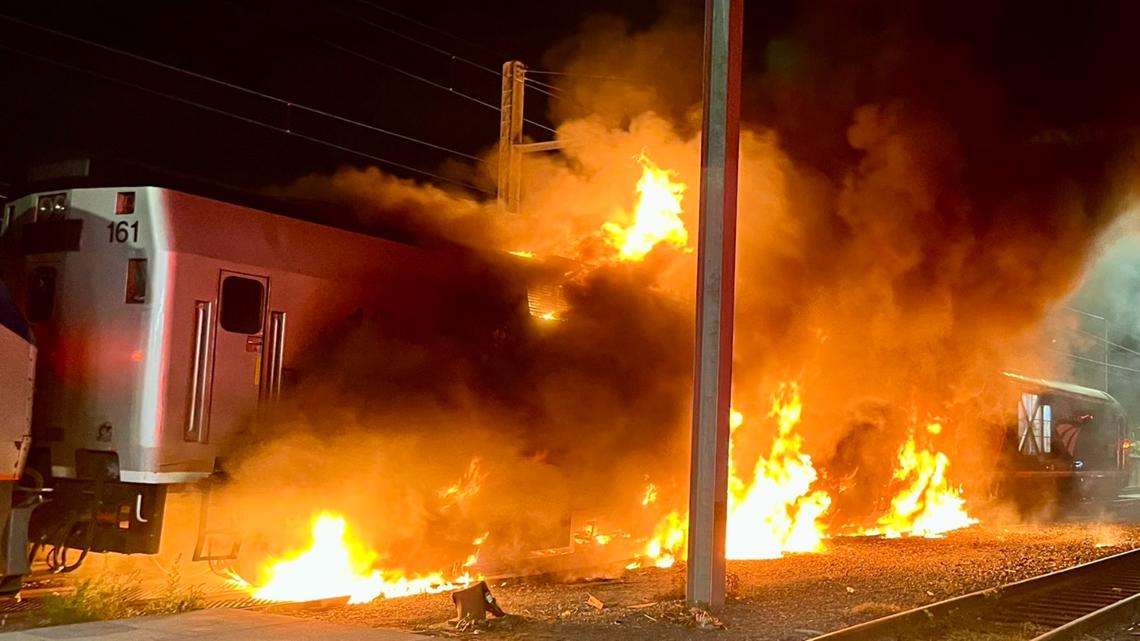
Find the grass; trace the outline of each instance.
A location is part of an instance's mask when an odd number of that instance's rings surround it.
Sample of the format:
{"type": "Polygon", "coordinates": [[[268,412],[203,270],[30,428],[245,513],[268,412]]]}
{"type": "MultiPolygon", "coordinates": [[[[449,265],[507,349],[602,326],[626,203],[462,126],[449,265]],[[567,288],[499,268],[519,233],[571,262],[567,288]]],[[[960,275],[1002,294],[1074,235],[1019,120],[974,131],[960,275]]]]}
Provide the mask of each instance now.
{"type": "Polygon", "coordinates": [[[175,614],[200,609],[204,606],[203,589],[201,585],[183,586],[180,568],[180,559],[177,559],[172,566],[163,590],[158,597],[147,602],[143,614],[175,614]]]}
{"type": "Polygon", "coordinates": [[[80,580],[71,593],[50,595],[44,598],[43,611],[47,625],[59,625],[92,621],[127,618],[133,616],[174,614],[200,609],[204,604],[203,591],[201,585],[183,586],[179,562],[175,561],[163,589],[156,598],[142,600],[138,573],[112,576],[100,576],[80,580]]]}
{"type": "Polygon", "coordinates": [[[137,587],[127,582],[130,577],[117,577],[113,578],[95,577],[81,580],[76,585],[74,591],[64,594],[53,594],[45,597],[43,603],[43,612],[49,625],[58,625],[90,621],[123,618],[132,614],[129,604],[137,599],[138,595],[137,587]]]}

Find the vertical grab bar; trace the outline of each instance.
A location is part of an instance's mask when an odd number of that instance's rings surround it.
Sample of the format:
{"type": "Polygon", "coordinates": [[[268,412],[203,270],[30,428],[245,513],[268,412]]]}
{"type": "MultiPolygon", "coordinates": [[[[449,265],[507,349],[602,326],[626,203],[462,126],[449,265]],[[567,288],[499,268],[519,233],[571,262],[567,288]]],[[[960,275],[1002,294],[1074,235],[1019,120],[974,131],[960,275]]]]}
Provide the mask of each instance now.
{"type": "Polygon", "coordinates": [[[283,360],[286,330],[286,311],[271,311],[270,316],[268,346],[266,353],[266,375],[264,381],[263,398],[268,401],[277,401],[280,395],[283,375],[283,360]]]}
{"type": "Polygon", "coordinates": [[[196,301],[195,306],[196,321],[194,349],[191,376],[190,398],[187,423],[184,433],[184,441],[206,443],[208,427],[207,418],[210,372],[210,350],[212,342],[214,301],[196,301]]]}

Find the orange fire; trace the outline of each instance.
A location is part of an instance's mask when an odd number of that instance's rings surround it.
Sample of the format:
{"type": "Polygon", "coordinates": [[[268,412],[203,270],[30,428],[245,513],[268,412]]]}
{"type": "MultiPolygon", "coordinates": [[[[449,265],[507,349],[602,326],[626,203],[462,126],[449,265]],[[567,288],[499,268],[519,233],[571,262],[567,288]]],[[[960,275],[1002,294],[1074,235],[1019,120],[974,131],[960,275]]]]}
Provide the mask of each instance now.
{"type": "Polygon", "coordinates": [[[264,578],[258,586],[243,586],[251,591],[254,598],[270,601],[305,601],[348,596],[349,603],[366,603],[380,597],[391,598],[426,593],[434,593],[466,587],[478,579],[467,575],[447,581],[440,572],[410,577],[401,572],[374,568],[378,555],[349,535],[346,520],[339,514],[323,512],[313,519],[310,545],[306,549],[270,563],[264,574],[264,578]]]}
{"type": "Polygon", "coordinates": [[[647,506],[653,503],[657,500],[657,486],[653,483],[649,483],[645,489],[643,497],[641,502],[643,506],[647,506]]]}
{"type": "MultiPolygon", "coordinates": [[[[930,448],[918,449],[913,433],[898,451],[898,466],[893,475],[894,480],[903,484],[902,489],[892,498],[889,512],[881,517],[874,528],[859,533],[867,535],[880,535],[890,538],[913,536],[936,538],[947,532],[976,524],[978,520],[969,516],[965,508],[960,487],[951,486],[946,475],[949,464],[948,455],[930,448]]],[[[933,436],[942,432],[942,424],[936,421],[927,425],[926,429],[933,436]]]]}
{"type": "MultiPolygon", "coordinates": [[[[825,527],[820,519],[830,506],[832,500],[825,491],[811,489],[818,476],[808,455],[801,452],[802,438],[795,430],[801,421],[802,407],[798,386],[793,383],[782,385],[773,398],[770,416],[777,420],[778,432],[768,456],[757,461],[750,482],[741,477],[731,455],[733,447],[730,439],[728,512],[726,544],[726,557],[730,559],[759,559],[778,558],[788,552],[813,552],[821,550],[825,527]]],[[[730,424],[734,437],[744,424],[744,417],[736,411],[730,424]]]]}
{"type": "Polygon", "coordinates": [[[643,153],[637,158],[642,167],[642,175],[635,188],[640,197],[627,227],[612,221],[603,224],[602,231],[606,242],[618,251],[618,258],[623,261],[641,261],[654,247],[663,242],[678,248],[686,248],[688,241],[687,231],[680,216],[682,212],[681,200],[687,185],[673,180],[675,174],[669,170],[661,169],[643,153]]]}
{"type": "MultiPolygon", "coordinates": [[[[667,515],[657,526],[654,534],[644,549],[643,556],[650,560],[655,567],[662,568],[671,568],[678,559],[684,560],[687,540],[687,531],[688,517],[675,510],[667,515]]],[[[639,567],[641,563],[635,563],[626,567],[639,567]]]]}
{"type": "MultiPolygon", "coordinates": [[[[742,477],[731,456],[734,439],[745,422],[743,414],[733,409],[730,416],[730,443],[726,559],[761,559],[778,558],[788,552],[816,552],[822,549],[826,530],[821,518],[830,506],[831,498],[825,491],[810,489],[818,477],[809,456],[801,452],[802,438],[794,431],[801,421],[802,407],[798,386],[794,383],[782,385],[773,398],[770,416],[777,420],[778,431],[768,456],[757,461],[750,479],[742,477]]],[[[674,510],[659,523],[653,536],[646,545],[643,556],[659,568],[671,567],[677,559],[684,559],[687,531],[687,518],[674,510]]],[[[629,567],[640,567],[640,562],[629,567]]]]}
{"type": "Polygon", "coordinates": [[[482,458],[475,457],[470,462],[467,470],[461,478],[453,484],[438,491],[439,498],[444,501],[443,509],[447,509],[450,505],[461,502],[479,492],[486,475],[481,469],[482,458]]]}

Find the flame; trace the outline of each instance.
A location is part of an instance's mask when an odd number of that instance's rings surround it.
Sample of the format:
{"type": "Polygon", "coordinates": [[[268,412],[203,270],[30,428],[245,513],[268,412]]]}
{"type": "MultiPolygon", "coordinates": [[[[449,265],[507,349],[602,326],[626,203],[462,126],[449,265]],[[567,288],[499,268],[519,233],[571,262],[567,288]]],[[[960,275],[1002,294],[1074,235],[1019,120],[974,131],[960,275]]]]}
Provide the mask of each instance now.
{"type": "MultiPolygon", "coordinates": [[[[743,414],[735,409],[730,410],[730,443],[726,559],[761,559],[778,558],[788,552],[817,552],[822,550],[825,526],[820,519],[830,506],[832,498],[824,491],[810,489],[818,477],[809,456],[801,452],[802,438],[794,431],[801,421],[802,407],[798,386],[794,383],[781,385],[774,397],[770,415],[777,420],[778,432],[768,456],[757,460],[750,483],[741,477],[732,458],[733,441],[745,422],[743,414]]],[[[674,510],[660,522],[641,555],[658,567],[669,568],[679,559],[684,560],[687,531],[687,517],[674,510]]],[[[626,567],[632,569],[642,566],[639,561],[626,567]]]]}
{"type": "Polygon", "coordinates": [[[531,259],[535,257],[535,253],[530,251],[520,250],[513,251],[509,251],[508,253],[515,256],[528,259],[531,259]]]}
{"type": "Polygon", "coordinates": [[[639,198],[632,217],[632,223],[625,227],[611,220],[603,224],[602,229],[605,241],[618,250],[618,256],[621,261],[641,261],[658,244],[664,242],[678,248],[687,248],[688,234],[680,215],[683,211],[680,203],[687,185],[673,180],[674,172],[660,168],[643,153],[637,159],[642,167],[642,174],[636,187],[639,198]]]}
{"type": "Polygon", "coordinates": [[[478,580],[466,574],[448,582],[441,573],[409,577],[398,571],[375,569],[376,554],[348,535],[346,522],[343,516],[330,512],[322,512],[313,519],[310,546],[294,555],[271,562],[264,574],[267,578],[258,586],[244,586],[250,589],[254,598],[270,601],[305,601],[347,596],[350,603],[366,603],[381,597],[392,598],[424,593],[435,593],[464,587],[478,580]]]}
{"type": "MultiPolygon", "coordinates": [[[[882,535],[888,538],[897,538],[905,535],[936,538],[947,532],[976,524],[978,520],[969,516],[965,509],[960,487],[951,487],[945,475],[950,462],[947,455],[930,447],[919,450],[913,434],[897,453],[898,465],[892,478],[905,485],[892,499],[889,512],[880,518],[876,527],[859,533],[867,535],[882,535]]],[[[935,436],[942,431],[942,424],[936,421],[926,425],[927,432],[935,436]]]]}
{"type": "Polygon", "coordinates": [[[480,548],[486,542],[489,537],[489,532],[486,532],[472,540],[472,545],[476,548],[474,552],[468,556],[461,567],[468,568],[477,564],[479,560],[480,548]]]}
{"type": "MultiPolygon", "coordinates": [[[[679,511],[674,510],[667,515],[657,526],[654,534],[644,549],[643,556],[652,561],[653,565],[659,568],[668,568],[673,566],[676,560],[685,558],[685,548],[687,540],[687,516],[682,516],[679,511]]],[[[631,564],[630,569],[636,564],[631,564]]]]}
{"type": "Polygon", "coordinates": [[[657,500],[657,490],[656,485],[652,483],[647,483],[641,503],[643,506],[647,506],[653,503],[657,500]]]}
{"type": "Polygon", "coordinates": [[[478,493],[486,476],[481,470],[481,461],[480,457],[474,457],[470,462],[467,470],[461,478],[455,483],[438,491],[439,497],[450,505],[459,502],[478,493]]]}
{"type": "MultiPolygon", "coordinates": [[[[802,437],[794,431],[801,421],[802,407],[798,386],[794,383],[782,385],[774,396],[770,415],[777,420],[778,432],[768,457],[757,460],[750,483],[745,482],[738,473],[732,455],[733,444],[730,439],[728,513],[726,543],[726,557],[732,559],[758,559],[777,558],[788,552],[814,552],[822,550],[825,525],[819,520],[831,505],[831,499],[827,492],[810,490],[818,476],[809,456],[801,452],[802,437]]],[[[734,411],[730,425],[734,436],[744,424],[743,415],[734,411]]]]}

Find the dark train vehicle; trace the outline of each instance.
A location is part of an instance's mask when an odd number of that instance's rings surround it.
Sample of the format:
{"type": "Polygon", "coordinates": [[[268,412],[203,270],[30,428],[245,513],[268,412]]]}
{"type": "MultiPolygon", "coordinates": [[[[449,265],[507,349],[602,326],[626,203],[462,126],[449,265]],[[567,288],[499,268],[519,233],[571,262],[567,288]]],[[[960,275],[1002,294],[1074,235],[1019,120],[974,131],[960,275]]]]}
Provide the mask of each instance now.
{"type": "Polygon", "coordinates": [[[1069,383],[1044,380],[1006,372],[1011,391],[1009,400],[1016,403],[1016,413],[1010,408],[1001,440],[996,494],[1014,498],[1026,510],[1054,501],[1106,501],[1115,498],[1128,482],[1128,455],[1131,447],[1125,414],[1120,404],[1106,392],[1069,383]]]}

